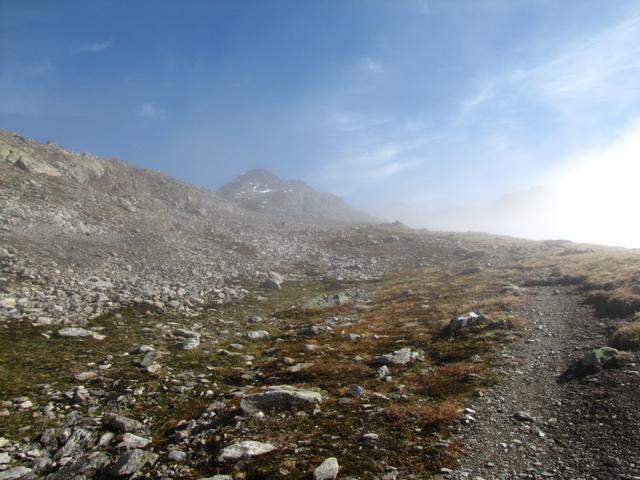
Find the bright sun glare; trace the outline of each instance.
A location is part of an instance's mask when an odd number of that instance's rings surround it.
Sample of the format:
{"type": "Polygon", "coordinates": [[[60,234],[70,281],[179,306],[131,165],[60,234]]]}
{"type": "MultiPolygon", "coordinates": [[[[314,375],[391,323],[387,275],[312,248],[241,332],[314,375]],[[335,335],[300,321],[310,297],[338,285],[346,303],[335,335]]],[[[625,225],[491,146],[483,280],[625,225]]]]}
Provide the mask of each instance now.
{"type": "Polygon", "coordinates": [[[633,247],[640,247],[640,223],[637,219],[639,202],[638,185],[640,181],[640,125],[635,124],[620,141],[609,147],[577,158],[560,170],[551,174],[550,183],[553,199],[549,213],[555,228],[563,237],[597,243],[633,247]]]}

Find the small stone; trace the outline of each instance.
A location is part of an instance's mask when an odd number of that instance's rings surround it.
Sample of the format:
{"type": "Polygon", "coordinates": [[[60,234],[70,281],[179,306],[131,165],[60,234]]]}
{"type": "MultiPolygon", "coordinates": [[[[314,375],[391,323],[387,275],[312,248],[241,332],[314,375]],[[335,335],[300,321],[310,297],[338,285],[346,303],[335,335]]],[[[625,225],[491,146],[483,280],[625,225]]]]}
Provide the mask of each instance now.
{"type": "Polygon", "coordinates": [[[143,367],[148,367],[161,357],[161,353],[157,351],[153,350],[152,351],[148,351],[144,356],[139,362],[139,365],[143,367]]]}
{"type": "Polygon", "coordinates": [[[253,330],[248,332],[247,333],[247,337],[251,339],[252,340],[263,340],[269,338],[269,332],[265,330],[253,330]]]}
{"type": "Polygon", "coordinates": [[[167,459],[171,461],[180,463],[185,461],[187,457],[187,455],[184,451],[176,449],[174,449],[169,452],[167,456],[167,459]]]}
{"type": "Polygon", "coordinates": [[[85,371],[75,375],[75,379],[80,382],[84,382],[89,381],[97,377],[99,375],[95,372],[91,371],[85,371]]]}
{"type": "Polygon", "coordinates": [[[514,414],[514,418],[518,421],[527,423],[531,423],[535,422],[535,418],[529,413],[525,411],[519,411],[514,414]]]}
{"type": "Polygon", "coordinates": [[[348,394],[351,396],[356,397],[360,397],[364,396],[365,392],[364,388],[359,385],[353,384],[348,387],[348,394]]]}
{"type": "Polygon", "coordinates": [[[200,334],[196,332],[184,329],[179,329],[174,331],[174,335],[179,338],[179,340],[176,345],[177,350],[190,350],[194,349],[198,347],[200,343],[200,334]]]}

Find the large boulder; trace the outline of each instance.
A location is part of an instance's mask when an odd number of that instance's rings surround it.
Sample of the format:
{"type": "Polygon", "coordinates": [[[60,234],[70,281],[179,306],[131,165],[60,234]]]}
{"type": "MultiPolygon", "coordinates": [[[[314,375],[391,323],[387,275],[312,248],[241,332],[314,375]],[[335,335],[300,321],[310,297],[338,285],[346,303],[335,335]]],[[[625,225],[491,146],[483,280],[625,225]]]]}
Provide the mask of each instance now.
{"type": "Polygon", "coordinates": [[[292,408],[299,408],[312,407],[322,402],[322,395],[316,391],[299,389],[295,387],[287,385],[271,386],[262,392],[246,396],[241,400],[240,407],[244,412],[253,415],[259,415],[266,411],[279,410],[288,410],[292,408]]]}
{"type": "Polygon", "coordinates": [[[562,373],[558,379],[558,383],[565,383],[577,378],[578,379],[597,373],[605,369],[621,367],[633,359],[633,354],[610,347],[599,347],[591,350],[585,353],[582,358],[572,364],[566,371],[562,373]]]}
{"type": "Polygon", "coordinates": [[[584,355],[580,362],[580,367],[586,370],[591,370],[596,371],[602,368],[612,368],[618,366],[621,352],[613,347],[602,347],[591,350],[584,355]]]}

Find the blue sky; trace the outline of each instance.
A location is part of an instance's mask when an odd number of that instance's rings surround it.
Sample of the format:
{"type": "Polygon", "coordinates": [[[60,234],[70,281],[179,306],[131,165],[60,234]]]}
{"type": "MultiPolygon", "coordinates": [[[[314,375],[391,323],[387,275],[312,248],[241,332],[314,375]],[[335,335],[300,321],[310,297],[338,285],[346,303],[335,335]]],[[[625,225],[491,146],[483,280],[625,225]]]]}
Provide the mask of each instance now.
{"type": "Polygon", "coordinates": [[[640,6],[636,1],[580,0],[477,0],[175,1],[0,1],[0,126],[41,140],[52,139],[72,149],[123,158],[205,186],[216,187],[249,168],[264,167],[285,178],[299,178],[317,188],[339,193],[352,203],[385,216],[398,217],[415,225],[454,228],[489,228],[466,220],[448,222],[442,213],[476,208],[478,204],[499,205],[505,195],[526,195],[570,171],[580,159],[600,151],[603,158],[637,130],[640,95],[640,6]]]}

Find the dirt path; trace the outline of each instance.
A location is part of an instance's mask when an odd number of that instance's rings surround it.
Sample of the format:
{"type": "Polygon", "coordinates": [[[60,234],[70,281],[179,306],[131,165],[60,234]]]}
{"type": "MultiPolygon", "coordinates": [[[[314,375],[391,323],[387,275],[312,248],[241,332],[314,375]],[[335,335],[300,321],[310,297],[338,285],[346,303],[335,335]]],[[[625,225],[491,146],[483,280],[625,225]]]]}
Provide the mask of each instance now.
{"type": "Polygon", "coordinates": [[[475,419],[464,434],[465,453],[461,465],[448,477],[458,479],[521,479],[526,478],[589,479],[640,479],[640,377],[637,367],[633,364],[621,370],[609,370],[582,380],[563,384],[557,384],[557,377],[587,349],[606,345],[608,321],[596,318],[591,308],[582,304],[580,296],[568,287],[555,296],[551,287],[529,291],[530,301],[525,313],[529,317],[528,330],[523,341],[507,346],[501,354],[501,364],[496,367],[498,374],[508,379],[475,401],[472,415],[475,419]],[[532,416],[533,421],[524,421],[514,418],[518,411],[532,416]]]}

